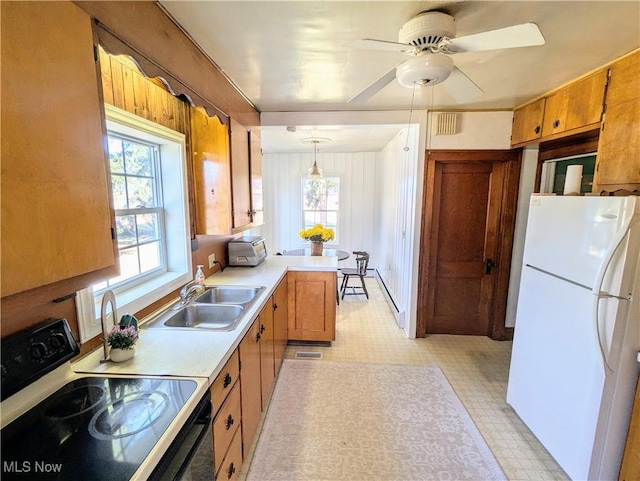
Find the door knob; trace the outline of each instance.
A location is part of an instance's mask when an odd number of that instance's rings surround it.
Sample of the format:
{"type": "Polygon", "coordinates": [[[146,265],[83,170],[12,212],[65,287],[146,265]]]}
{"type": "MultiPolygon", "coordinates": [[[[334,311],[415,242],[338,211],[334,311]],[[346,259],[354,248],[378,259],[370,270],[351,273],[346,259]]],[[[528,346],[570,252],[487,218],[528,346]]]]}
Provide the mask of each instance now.
{"type": "Polygon", "coordinates": [[[496,265],[494,261],[491,259],[487,259],[485,263],[485,274],[490,274],[492,270],[496,265]]]}

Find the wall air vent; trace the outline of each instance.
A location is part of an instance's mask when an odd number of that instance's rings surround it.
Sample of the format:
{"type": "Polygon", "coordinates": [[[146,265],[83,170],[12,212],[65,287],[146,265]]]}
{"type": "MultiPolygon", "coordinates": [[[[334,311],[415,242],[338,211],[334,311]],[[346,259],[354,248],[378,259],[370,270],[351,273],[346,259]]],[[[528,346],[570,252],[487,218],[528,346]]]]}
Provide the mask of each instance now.
{"type": "Polygon", "coordinates": [[[436,115],[435,131],[435,135],[455,135],[457,132],[457,113],[440,113],[436,115]]]}

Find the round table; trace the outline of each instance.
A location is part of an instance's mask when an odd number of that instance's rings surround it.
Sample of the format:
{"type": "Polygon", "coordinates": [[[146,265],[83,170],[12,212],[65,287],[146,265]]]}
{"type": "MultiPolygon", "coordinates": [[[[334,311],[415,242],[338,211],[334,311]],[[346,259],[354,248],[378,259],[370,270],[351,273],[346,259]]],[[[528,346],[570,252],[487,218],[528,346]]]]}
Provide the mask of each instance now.
{"type": "MultiPolygon", "coordinates": [[[[348,259],[350,255],[347,251],[337,249],[327,248],[323,248],[323,256],[327,256],[338,257],[338,261],[342,261],[348,259]]],[[[310,256],[311,254],[310,248],[306,248],[302,249],[296,249],[282,252],[283,255],[296,256],[310,256]]]]}

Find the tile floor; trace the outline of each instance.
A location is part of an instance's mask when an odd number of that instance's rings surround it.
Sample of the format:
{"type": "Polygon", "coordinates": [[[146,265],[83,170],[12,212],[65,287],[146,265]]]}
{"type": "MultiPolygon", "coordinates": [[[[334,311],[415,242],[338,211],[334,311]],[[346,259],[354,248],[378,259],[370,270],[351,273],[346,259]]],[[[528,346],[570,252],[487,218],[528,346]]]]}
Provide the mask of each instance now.
{"type": "MultiPolygon", "coordinates": [[[[547,481],[569,479],[563,471],[540,444],[505,401],[510,357],[511,342],[492,341],[487,337],[435,335],[422,339],[408,339],[396,323],[376,279],[368,277],[367,284],[370,295],[369,301],[363,296],[346,296],[337,309],[336,340],[331,347],[289,346],[285,356],[293,359],[298,351],[320,351],[324,360],[381,363],[416,364],[436,365],[441,368],[471,416],[510,481],[523,480],[547,481]]],[[[251,459],[243,466],[239,479],[244,480],[251,459]]],[[[310,360],[307,362],[322,362],[322,360],[310,360]]]]}

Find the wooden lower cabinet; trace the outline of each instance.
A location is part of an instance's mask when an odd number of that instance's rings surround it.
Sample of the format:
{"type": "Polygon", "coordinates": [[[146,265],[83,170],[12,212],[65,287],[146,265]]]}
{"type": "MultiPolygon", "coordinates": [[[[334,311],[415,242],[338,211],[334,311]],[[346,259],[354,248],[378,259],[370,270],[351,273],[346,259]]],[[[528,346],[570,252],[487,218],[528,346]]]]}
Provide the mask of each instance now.
{"type": "MultiPolygon", "coordinates": [[[[239,355],[237,349],[232,355],[214,381],[210,388],[213,418],[212,428],[214,463],[214,472],[218,473],[215,479],[227,479],[226,475],[219,476],[227,462],[233,450],[234,438],[241,438],[241,405],[239,375],[239,355]]],[[[234,461],[234,467],[238,472],[242,461],[241,456],[239,461],[234,461]]]]}
{"type": "Polygon", "coordinates": [[[631,419],[619,477],[619,481],[636,481],[640,480],[640,379],[637,387],[633,410],[631,419]]]}
{"type": "Polygon", "coordinates": [[[336,303],[336,271],[321,272],[315,271],[291,271],[287,273],[288,295],[288,340],[315,341],[335,341],[336,303]]]}
{"type": "Polygon", "coordinates": [[[287,279],[286,277],[280,282],[273,295],[274,332],[274,353],[275,371],[276,379],[283,361],[288,339],[288,292],[287,279]]]}
{"type": "Polygon", "coordinates": [[[236,382],[232,390],[220,409],[214,417],[213,426],[214,462],[216,474],[221,469],[222,461],[226,456],[234,436],[238,430],[241,424],[240,386],[236,382]]]}
{"type": "Polygon", "coordinates": [[[243,461],[242,452],[242,438],[241,429],[237,429],[232,440],[229,448],[225,457],[220,464],[220,466],[216,474],[216,481],[232,481],[239,478],[240,470],[243,461]]]}
{"type": "Polygon", "coordinates": [[[260,324],[260,362],[261,384],[261,401],[262,411],[266,410],[275,378],[274,351],[274,314],[272,306],[272,298],[263,309],[260,314],[258,320],[260,324]]]}
{"type": "Polygon", "coordinates": [[[246,459],[250,447],[260,421],[262,404],[261,400],[260,343],[260,324],[257,319],[241,341],[239,349],[242,423],[242,433],[243,459],[246,459]]]}

